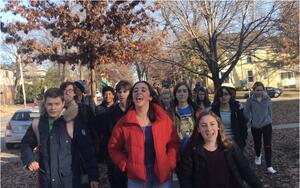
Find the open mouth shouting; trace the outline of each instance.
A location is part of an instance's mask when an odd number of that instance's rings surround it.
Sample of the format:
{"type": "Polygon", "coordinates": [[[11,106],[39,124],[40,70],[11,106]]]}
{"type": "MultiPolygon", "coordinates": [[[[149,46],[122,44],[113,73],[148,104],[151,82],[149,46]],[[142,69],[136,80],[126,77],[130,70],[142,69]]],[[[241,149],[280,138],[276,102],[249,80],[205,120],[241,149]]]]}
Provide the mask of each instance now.
{"type": "Polygon", "coordinates": [[[137,83],[135,87],[134,85],[133,94],[133,101],[135,104],[136,105],[143,105],[150,102],[152,99],[152,95],[151,97],[150,92],[148,86],[144,83],[138,83],[138,85],[137,83]]]}
{"type": "Polygon", "coordinates": [[[143,97],[141,96],[137,96],[135,99],[137,103],[141,103],[143,101],[143,97]]]}

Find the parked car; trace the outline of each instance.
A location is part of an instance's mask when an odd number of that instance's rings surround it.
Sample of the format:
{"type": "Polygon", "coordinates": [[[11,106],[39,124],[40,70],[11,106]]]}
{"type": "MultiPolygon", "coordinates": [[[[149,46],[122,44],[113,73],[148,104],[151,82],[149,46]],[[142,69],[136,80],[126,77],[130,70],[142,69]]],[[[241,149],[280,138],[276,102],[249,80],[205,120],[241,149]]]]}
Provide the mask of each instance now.
{"type": "MultiPolygon", "coordinates": [[[[283,93],[281,89],[272,87],[265,87],[266,91],[269,96],[269,97],[274,98],[280,97],[279,96],[283,93]]],[[[253,93],[253,91],[250,91],[252,92],[248,92],[244,94],[244,98],[249,98],[249,93],[250,93],[251,96],[253,93]]]]}
{"type": "Polygon", "coordinates": [[[6,149],[12,149],[15,143],[16,144],[21,143],[21,141],[27,130],[30,125],[31,127],[32,120],[39,117],[39,110],[37,109],[24,109],[16,111],[8,123],[6,127],[5,136],[6,149]]]}
{"type": "Polygon", "coordinates": [[[96,97],[98,101],[102,101],[103,99],[102,93],[100,91],[96,91],[96,97]]]}
{"type": "Polygon", "coordinates": [[[281,89],[272,87],[266,87],[266,90],[269,96],[272,98],[274,97],[275,98],[279,97],[282,93],[283,93],[281,89]]]}

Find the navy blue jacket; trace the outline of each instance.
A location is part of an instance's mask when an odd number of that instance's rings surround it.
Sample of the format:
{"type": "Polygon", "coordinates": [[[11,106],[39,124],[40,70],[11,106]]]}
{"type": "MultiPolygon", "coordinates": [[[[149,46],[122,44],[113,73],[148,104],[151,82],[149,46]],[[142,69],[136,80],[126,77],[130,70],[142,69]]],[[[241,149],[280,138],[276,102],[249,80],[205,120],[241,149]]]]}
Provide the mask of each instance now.
{"type": "MultiPolygon", "coordinates": [[[[80,187],[80,155],[83,157],[86,165],[89,181],[98,181],[99,176],[98,171],[97,162],[86,131],[81,124],[77,116],[74,120],[74,127],[73,140],[68,134],[66,127],[66,122],[62,117],[54,121],[52,130],[49,134],[48,117],[46,115],[40,117],[38,129],[40,137],[39,156],[39,162],[40,168],[39,172],[40,182],[40,187],[47,188],[55,188],[59,187],[72,188],[80,187]]],[[[37,140],[33,131],[32,127],[30,127],[23,138],[21,145],[21,159],[24,165],[28,166],[31,162],[36,161],[35,157],[33,153],[33,148],[37,146],[37,140]]]]}

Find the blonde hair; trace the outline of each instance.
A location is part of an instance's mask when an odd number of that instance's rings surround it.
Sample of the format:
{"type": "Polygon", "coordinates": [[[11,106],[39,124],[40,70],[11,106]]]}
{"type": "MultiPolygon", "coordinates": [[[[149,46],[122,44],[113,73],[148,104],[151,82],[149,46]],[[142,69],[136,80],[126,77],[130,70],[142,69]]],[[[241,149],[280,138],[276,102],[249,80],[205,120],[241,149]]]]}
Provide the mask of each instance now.
{"type": "Polygon", "coordinates": [[[205,116],[209,115],[213,117],[214,117],[218,124],[219,129],[218,131],[217,142],[218,146],[223,148],[226,150],[232,147],[233,143],[231,139],[225,135],[224,125],[223,124],[221,120],[215,113],[211,112],[205,112],[207,111],[200,113],[199,117],[196,122],[196,126],[194,128],[193,133],[191,139],[191,143],[193,147],[200,144],[201,146],[205,143],[203,138],[201,134],[198,133],[197,129],[199,125],[200,120],[205,116]]]}

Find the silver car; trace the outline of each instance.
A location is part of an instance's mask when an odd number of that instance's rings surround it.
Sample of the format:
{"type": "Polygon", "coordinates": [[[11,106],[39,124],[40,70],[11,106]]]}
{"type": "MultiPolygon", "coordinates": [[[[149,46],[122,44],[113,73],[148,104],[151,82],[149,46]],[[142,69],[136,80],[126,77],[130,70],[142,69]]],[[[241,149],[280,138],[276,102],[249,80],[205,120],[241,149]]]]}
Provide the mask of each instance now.
{"type": "Polygon", "coordinates": [[[11,119],[8,123],[6,127],[5,136],[6,149],[12,149],[15,143],[16,144],[21,143],[21,141],[27,130],[30,125],[31,127],[32,119],[34,118],[38,118],[39,116],[39,110],[37,109],[23,109],[15,112],[11,119]]]}

